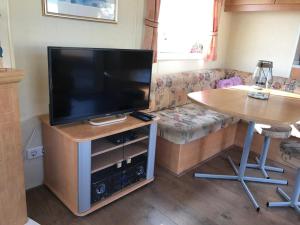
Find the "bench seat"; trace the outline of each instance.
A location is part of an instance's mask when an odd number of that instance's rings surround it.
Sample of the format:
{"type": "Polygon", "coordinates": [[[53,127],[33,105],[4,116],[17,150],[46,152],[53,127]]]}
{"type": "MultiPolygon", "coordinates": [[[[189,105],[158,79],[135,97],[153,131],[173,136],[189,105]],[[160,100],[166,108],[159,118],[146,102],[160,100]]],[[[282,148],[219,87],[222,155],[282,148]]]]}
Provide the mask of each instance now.
{"type": "Polygon", "coordinates": [[[158,135],[163,138],[173,143],[178,144],[185,144],[206,136],[211,133],[215,132],[232,124],[238,123],[239,119],[220,113],[210,110],[198,104],[191,103],[184,105],[169,109],[162,110],[154,113],[161,118],[158,123],[158,135]]]}
{"type": "MultiPolygon", "coordinates": [[[[193,104],[188,97],[188,93],[217,88],[219,79],[226,79],[234,77],[239,77],[244,85],[251,85],[252,73],[228,69],[207,69],[202,70],[190,71],[171,74],[156,74],[153,76],[150,95],[150,112],[159,116],[161,119],[158,123],[158,133],[156,153],[156,163],[163,167],[178,175],[180,175],[197,165],[214,156],[223,150],[235,144],[236,140],[236,136],[240,138],[237,143],[242,145],[244,140],[244,133],[242,138],[237,130],[238,119],[216,112],[206,109],[202,106],[193,104]]],[[[272,88],[287,91],[300,90],[300,83],[294,80],[280,77],[274,77],[272,85],[272,88]]]]}

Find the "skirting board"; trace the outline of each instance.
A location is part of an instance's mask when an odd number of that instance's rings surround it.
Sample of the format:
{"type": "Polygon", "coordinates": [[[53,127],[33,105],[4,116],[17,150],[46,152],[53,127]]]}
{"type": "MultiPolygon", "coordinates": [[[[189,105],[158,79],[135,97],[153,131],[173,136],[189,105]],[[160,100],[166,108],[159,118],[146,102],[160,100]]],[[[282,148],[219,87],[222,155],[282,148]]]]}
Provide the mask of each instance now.
{"type": "Polygon", "coordinates": [[[27,223],[24,225],[41,225],[37,223],[29,218],[27,223]]]}

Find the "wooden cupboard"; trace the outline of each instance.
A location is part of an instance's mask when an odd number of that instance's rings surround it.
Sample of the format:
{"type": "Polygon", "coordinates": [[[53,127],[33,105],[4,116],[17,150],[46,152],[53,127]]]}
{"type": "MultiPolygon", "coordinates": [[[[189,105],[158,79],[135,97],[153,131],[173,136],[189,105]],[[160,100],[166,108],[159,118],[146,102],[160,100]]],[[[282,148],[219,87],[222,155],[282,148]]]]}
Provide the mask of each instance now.
{"type": "Polygon", "coordinates": [[[23,72],[19,70],[7,69],[0,69],[0,149],[0,225],[24,225],[27,221],[27,212],[24,180],[23,163],[23,159],[21,147],[21,136],[19,116],[18,85],[23,76],[23,72]]]}
{"type": "Polygon", "coordinates": [[[225,3],[225,11],[285,11],[300,10],[300,0],[226,0],[225,3]]]}

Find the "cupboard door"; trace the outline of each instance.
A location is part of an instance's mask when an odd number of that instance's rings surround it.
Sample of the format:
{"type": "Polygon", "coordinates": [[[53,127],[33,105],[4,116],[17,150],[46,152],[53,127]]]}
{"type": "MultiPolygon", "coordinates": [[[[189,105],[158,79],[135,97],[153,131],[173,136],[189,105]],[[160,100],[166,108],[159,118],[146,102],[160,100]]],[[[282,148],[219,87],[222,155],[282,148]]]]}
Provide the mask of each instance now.
{"type": "Polygon", "coordinates": [[[252,5],[256,4],[254,5],[269,4],[274,4],[275,2],[275,0],[229,0],[225,2],[227,3],[225,4],[230,5],[252,5]]]}
{"type": "Polygon", "coordinates": [[[21,135],[19,119],[18,104],[18,99],[17,84],[0,84],[0,115],[1,113],[0,122],[0,210],[0,225],[21,225],[26,223],[27,219],[27,214],[24,182],[23,161],[21,143],[21,135]]]}
{"type": "Polygon", "coordinates": [[[274,3],[279,4],[300,4],[300,0],[276,0],[276,2],[274,3]]]}

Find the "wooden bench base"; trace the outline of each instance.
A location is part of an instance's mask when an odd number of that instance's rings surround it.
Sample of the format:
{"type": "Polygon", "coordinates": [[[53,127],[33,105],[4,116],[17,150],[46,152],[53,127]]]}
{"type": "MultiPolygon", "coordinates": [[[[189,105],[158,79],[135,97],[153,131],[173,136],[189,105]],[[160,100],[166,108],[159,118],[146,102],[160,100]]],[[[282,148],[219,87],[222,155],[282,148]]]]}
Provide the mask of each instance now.
{"type": "Polygon", "coordinates": [[[157,164],[167,169],[176,175],[180,175],[202,162],[210,158],[225,149],[235,144],[235,138],[237,127],[237,123],[226,128],[224,128],[214,133],[212,133],[207,136],[186,144],[175,144],[163,138],[159,137],[157,139],[156,160],[157,164]]]}
{"type": "MultiPolygon", "coordinates": [[[[186,144],[175,144],[166,140],[166,139],[159,137],[157,139],[156,160],[157,164],[167,169],[173,173],[179,176],[203,162],[216,155],[222,151],[234,145],[242,148],[243,146],[247,130],[247,125],[244,121],[220,130],[207,136],[186,144]]],[[[268,156],[268,159],[279,162],[288,166],[299,165],[300,161],[296,159],[293,159],[285,161],[280,152],[280,143],[283,139],[272,139],[268,156]]],[[[255,132],[252,144],[251,151],[260,154],[263,143],[263,136],[255,132]]],[[[292,140],[297,138],[291,137],[292,140]]]]}

